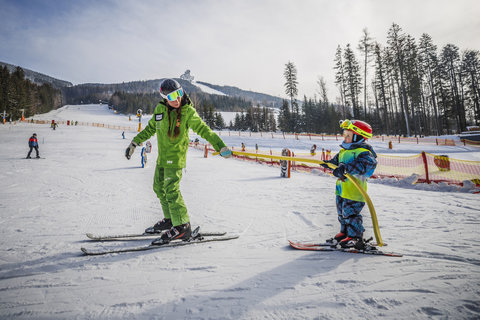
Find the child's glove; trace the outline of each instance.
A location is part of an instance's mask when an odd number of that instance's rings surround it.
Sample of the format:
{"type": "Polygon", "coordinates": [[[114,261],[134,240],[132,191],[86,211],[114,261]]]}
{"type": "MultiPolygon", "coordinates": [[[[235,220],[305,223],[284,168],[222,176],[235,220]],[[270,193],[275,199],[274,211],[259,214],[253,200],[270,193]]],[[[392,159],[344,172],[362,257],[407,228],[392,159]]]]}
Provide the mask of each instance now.
{"type": "Polygon", "coordinates": [[[220,155],[225,158],[230,158],[232,155],[232,151],[227,147],[223,147],[220,151],[220,155]]]}
{"type": "Polygon", "coordinates": [[[323,168],[328,169],[330,169],[330,166],[329,168],[328,163],[331,163],[328,161],[324,161],[324,162],[320,164],[323,168]]]}
{"type": "Polygon", "coordinates": [[[345,165],[342,163],[340,163],[337,168],[333,170],[333,175],[338,178],[344,180],[345,178],[345,165]]]}
{"type": "Polygon", "coordinates": [[[132,140],[130,144],[127,148],[125,152],[125,155],[128,160],[132,157],[131,156],[133,153],[135,149],[138,144],[134,141],[132,140]]]}

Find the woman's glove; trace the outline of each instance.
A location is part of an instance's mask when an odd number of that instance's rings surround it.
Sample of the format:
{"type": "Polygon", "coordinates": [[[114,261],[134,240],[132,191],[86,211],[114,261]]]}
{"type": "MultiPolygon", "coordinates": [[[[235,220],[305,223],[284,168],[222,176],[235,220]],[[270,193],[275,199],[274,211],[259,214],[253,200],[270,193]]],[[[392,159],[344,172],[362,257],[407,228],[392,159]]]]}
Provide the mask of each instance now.
{"type": "Polygon", "coordinates": [[[230,158],[232,155],[232,151],[227,147],[223,147],[220,151],[220,155],[225,158],[230,158]]]}
{"type": "Polygon", "coordinates": [[[132,140],[130,144],[127,148],[125,152],[125,155],[128,160],[132,157],[131,156],[133,153],[135,149],[138,144],[134,141],[132,140]]]}

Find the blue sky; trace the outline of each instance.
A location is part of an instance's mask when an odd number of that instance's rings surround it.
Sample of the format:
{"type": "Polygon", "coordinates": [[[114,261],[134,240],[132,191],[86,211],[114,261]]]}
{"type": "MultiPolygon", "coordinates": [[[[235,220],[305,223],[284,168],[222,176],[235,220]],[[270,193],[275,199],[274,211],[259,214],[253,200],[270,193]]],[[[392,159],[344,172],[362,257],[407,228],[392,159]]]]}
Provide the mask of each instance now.
{"type": "Polygon", "coordinates": [[[334,83],[333,58],[338,45],[344,46],[349,42],[354,49],[362,35],[362,29],[367,28],[371,36],[382,44],[386,44],[386,34],[393,22],[399,24],[405,32],[417,39],[424,33],[429,33],[439,48],[448,43],[453,43],[461,49],[480,49],[480,0],[398,0],[236,0],[183,0],[171,1],[159,0],[75,1],[31,0],[0,0],[0,61],[18,65],[77,84],[90,82],[111,83],[179,76],[188,68],[198,80],[221,85],[229,85],[284,97],[284,66],[290,60],[298,69],[299,95],[313,97],[318,88],[317,81],[319,76],[323,76],[327,82],[329,96],[332,101],[339,95],[334,83]]]}

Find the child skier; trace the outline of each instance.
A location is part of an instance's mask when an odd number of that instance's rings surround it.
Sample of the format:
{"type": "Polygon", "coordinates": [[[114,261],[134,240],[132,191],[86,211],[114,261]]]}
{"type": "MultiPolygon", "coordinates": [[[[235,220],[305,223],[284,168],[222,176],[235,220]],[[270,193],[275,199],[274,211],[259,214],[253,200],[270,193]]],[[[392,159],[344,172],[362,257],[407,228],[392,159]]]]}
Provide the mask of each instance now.
{"type": "Polygon", "coordinates": [[[160,201],[162,207],[164,218],[153,226],[146,229],[146,233],[163,233],[160,238],[154,241],[156,244],[167,243],[178,238],[185,240],[191,238],[191,229],[189,216],[179,188],[182,175],[182,170],[186,165],[186,156],[189,143],[189,132],[190,128],[211,144],[216,151],[220,151],[220,155],[224,157],[230,157],[232,153],[219,136],[212,131],[202,120],[197,113],[191,100],[177,81],[172,79],[165,79],[160,85],[160,94],[164,98],[155,108],[153,117],[143,131],[136,135],[126,150],[125,155],[129,160],[135,148],[155,134],[157,134],[158,148],[158,155],[154,178],[153,189],[160,201]]]}
{"type": "MultiPolygon", "coordinates": [[[[372,129],[370,125],[365,122],[358,120],[345,120],[340,123],[340,127],[344,130],[344,142],[340,145],[342,148],[334,158],[326,162],[339,166],[333,171],[333,175],[338,178],[336,185],[336,202],[338,217],[340,224],[340,232],[332,238],[326,241],[334,244],[338,244],[344,248],[348,248],[353,247],[357,249],[364,249],[365,245],[363,237],[364,228],[362,222],[362,216],[360,213],[365,204],[365,200],[362,195],[356,188],[350,180],[346,179],[345,174],[348,173],[353,176],[361,187],[366,191],[367,187],[367,180],[373,173],[377,165],[376,154],[372,147],[366,143],[367,139],[372,137],[372,129]]],[[[325,164],[321,165],[325,167],[329,167],[325,164]]]]}
{"type": "Polygon", "coordinates": [[[34,148],[36,152],[36,158],[40,158],[39,153],[39,149],[38,144],[37,135],[38,134],[34,133],[33,134],[29,139],[29,148],[30,148],[26,158],[29,159],[31,158],[31,154],[33,150],[34,148]]]}

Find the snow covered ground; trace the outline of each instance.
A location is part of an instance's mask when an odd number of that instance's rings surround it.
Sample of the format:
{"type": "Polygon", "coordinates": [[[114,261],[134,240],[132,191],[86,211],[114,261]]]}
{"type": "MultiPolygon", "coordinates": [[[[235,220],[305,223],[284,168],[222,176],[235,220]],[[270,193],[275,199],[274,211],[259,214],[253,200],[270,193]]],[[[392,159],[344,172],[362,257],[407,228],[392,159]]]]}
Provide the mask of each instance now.
{"type": "MultiPolygon", "coordinates": [[[[123,152],[136,132],[126,132],[127,139],[123,140],[119,130],[81,126],[59,126],[55,132],[46,125],[19,124],[0,126],[0,319],[376,319],[479,319],[480,312],[479,194],[403,188],[387,183],[370,183],[369,192],[376,209],[383,239],[389,245],[383,249],[405,254],[402,258],[359,255],[345,253],[296,251],[287,247],[287,240],[325,239],[338,231],[334,197],[335,178],[325,175],[294,172],[292,179],[280,179],[278,168],[211,156],[205,159],[202,152],[190,149],[181,187],[193,223],[208,231],[223,230],[241,235],[237,240],[142,252],[92,257],[83,256],[79,248],[119,247],[145,244],[149,241],[95,243],[86,240],[85,232],[103,234],[140,232],[162,217],[160,206],[152,190],[156,143],[146,168],[141,169],[138,149],[129,162],[123,152]],[[34,131],[38,134],[42,159],[25,160],[28,139],[34,131]]],[[[130,125],[125,116],[114,114],[103,106],[67,106],[51,113],[33,118],[60,119],[130,125]]],[[[245,144],[257,143],[266,148],[294,147],[300,150],[309,150],[311,142],[256,138],[245,144]]],[[[476,151],[454,147],[424,146],[427,152],[457,154],[475,160],[476,151]]],[[[364,221],[368,235],[373,235],[368,209],[364,209],[364,221]]],[[[237,138],[222,136],[229,145],[239,145],[237,138]]]]}

